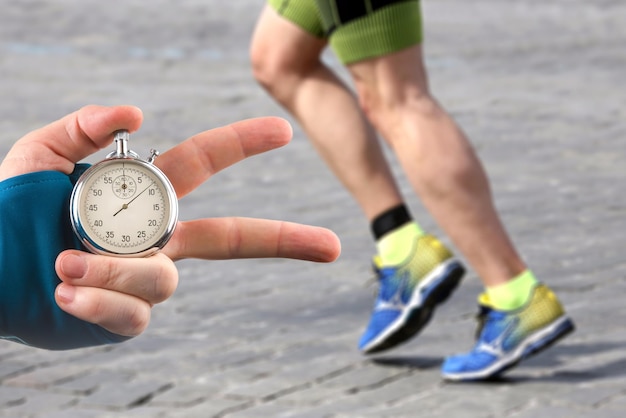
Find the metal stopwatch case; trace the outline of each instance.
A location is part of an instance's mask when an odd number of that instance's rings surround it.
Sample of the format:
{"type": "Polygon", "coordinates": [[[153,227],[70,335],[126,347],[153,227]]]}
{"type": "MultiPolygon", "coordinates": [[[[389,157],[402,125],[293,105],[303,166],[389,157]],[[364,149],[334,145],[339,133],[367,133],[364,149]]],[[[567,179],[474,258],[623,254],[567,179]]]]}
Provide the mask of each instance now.
{"type": "Polygon", "coordinates": [[[141,257],[150,255],[162,249],[172,236],[178,220],[178,204],[175,190],[164,173],[152,163],[159,153],[153,149],[149,158],[144,161],[135,153],[128,149],[129,131],[118,131],[115,136],[116,150],[84,172],[78,180],[72,192],[70,203],[70,217],[74,231],[88,249],[94,253],[124,257],[141,257]]]}

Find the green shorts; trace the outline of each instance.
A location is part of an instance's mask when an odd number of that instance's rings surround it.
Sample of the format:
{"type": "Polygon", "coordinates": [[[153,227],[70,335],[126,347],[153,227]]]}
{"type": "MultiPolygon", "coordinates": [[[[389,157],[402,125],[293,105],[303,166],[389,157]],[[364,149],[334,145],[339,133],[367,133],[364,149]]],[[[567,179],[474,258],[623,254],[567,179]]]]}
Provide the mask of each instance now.
{"type": "Polygon", "coordinates": [[[328,39],[331,46],[342,63],[347,64],[381,56],[421,43],[423,36],[422,24],[419,0],[268,0],[269,5],[279,14],[297,25],[315,37],[328,39]]]}

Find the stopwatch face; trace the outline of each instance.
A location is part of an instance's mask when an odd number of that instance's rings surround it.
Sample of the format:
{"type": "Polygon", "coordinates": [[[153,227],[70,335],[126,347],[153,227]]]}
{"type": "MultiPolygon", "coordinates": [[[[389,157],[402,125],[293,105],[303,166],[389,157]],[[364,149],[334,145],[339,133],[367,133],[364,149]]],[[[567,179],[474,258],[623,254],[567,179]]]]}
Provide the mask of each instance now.
{"type": "Polygon", "coordinates": [[[164,246],[172,235],[177,221],[178,210],[176,194],[168,179],[160,170],[150,163],[130,158],[116,158],[103,161],[92,166],[81,176],[74,189],[71,200],[71,217],[74,230],[88,248],[95,253],[123,256],[143,256],[151,254],[164,246]]]}

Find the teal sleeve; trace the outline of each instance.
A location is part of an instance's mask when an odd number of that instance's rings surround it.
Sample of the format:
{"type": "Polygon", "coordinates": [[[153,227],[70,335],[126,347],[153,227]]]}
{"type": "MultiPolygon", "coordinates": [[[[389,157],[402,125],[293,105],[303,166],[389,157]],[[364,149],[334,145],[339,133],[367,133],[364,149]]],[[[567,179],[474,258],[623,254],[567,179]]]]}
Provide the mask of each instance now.
{"type": "Polygon", "coordinates": [[[88,166],[81,163],[70,176],[54,171],[38,172],[14,177],[0,182],[0,338],[36,347],[54,350],[62,350],[121,342],[130,338],[111,333],[99,326],[83,321],[64,312],[57,305],[54,298],[55,287],[61,282],[55,271],[55,262],[59,253],[67,249],[85,249],[72,231],[69,215],[69,202],[73,186],[80,175],[88,166]]]}

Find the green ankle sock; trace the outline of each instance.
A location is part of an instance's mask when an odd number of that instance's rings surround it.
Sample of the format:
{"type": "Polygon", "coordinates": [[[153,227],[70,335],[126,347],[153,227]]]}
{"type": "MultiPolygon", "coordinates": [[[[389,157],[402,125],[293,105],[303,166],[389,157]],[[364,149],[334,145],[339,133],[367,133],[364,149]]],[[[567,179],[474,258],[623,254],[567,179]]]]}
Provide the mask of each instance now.
{"type": "Polygon", "coordinates": [[[526,304],[532,295],[532,289],[536,286],[538,282],[531,270],[526,270],[508,282],[494,287],[487,287],[486,291],[488,295],[491,306],[498,310],[502,310],[506,311],[518,309],[526,304]]]}
{"type": "Polygon", "coordinates": [[[424,235],[424,232],[416,222],[410,222],[386,234],[376,242],[378,253],[384,266],[392,266],[401,264],[409,257],[414,249],[414,243],[416,239],[424,235]]]}

